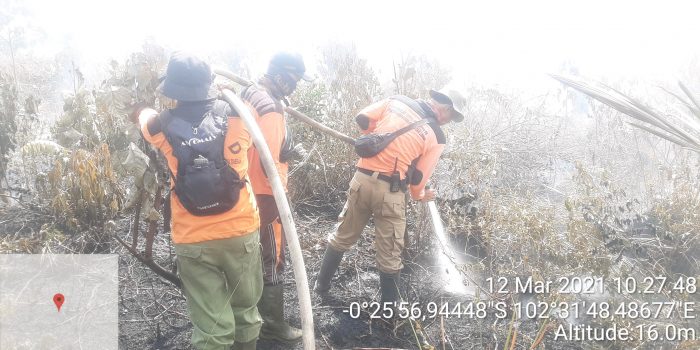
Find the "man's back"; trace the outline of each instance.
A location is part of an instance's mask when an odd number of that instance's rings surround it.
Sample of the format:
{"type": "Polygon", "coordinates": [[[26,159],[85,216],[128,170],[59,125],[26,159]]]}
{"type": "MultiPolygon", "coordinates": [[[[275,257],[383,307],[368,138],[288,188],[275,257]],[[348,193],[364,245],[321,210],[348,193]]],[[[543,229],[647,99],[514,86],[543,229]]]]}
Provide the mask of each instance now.
{"type": "MultiPolygon", "coordinates": [[[[260,226],[257,211],[250,184],[241,189],[238,201],[232,209],[222,214],[203,216],[195,216],[186,210],[175,193],[171,197],[171,202],[173,223],[172,230],[174,243],[192,243],[238,236],[252,232],[260,226]]],[[[226,161],[238,174],[241,179],[246,179],[249,165],[246,155],[252,143],[250,136],[241,119],[233,115],[231,108],[226,108],[225,113],[228,117],[228,124],[223,152],[226,161]]],[[[164,155],[174,179],[177,179],[178,165],[178,160],[173,153],[173,149],[164,132],[162,122],[163,112],[146,123],[142,130],[145,139],[159,149],[164,155]]],[[[215,103],[226,103],[222,101],[202,101],[190,103],[180,103],[178,107],[168,112],[174,117],[183,118],[194,124],[198,123],[206,112],[212,109],[215,103]]]]}
{"type": "MultiPolygon", "coordinates": [[[[426,182],[432,173],[439,157],[444,148],[445,137],[439,126],[432,122],[429,124],[421,125],[399,136],[381,152],[372,158],[360,158],[356,167],[382,173],[390,176],[395,170],[399,172],[401,179],[404,179],[410,165],[416,160],[416,169],[420,172],[423,182],[412,184],[411,193],[414,198],[420,197],[426,182]]],[[[366,118],[367,123],[363,133],[384,133],[393,132],[412,123],[421,120],[422,116],[400,100],[390,98],[375,103],[360,111],[357,118],[366,118]]]]}

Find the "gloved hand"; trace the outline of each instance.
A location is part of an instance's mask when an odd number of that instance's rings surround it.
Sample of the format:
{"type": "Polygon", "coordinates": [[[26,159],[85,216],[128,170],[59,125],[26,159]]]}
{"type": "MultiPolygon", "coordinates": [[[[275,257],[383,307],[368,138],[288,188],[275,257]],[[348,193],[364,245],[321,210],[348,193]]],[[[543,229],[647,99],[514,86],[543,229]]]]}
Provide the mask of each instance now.
{"type": "Polygon", "coordinates": [[[299,159],[303,159],[307,158],[308,154],[308,152],[303,146],[300,142],[299,144],[295,145],[294,150],[295,154],[296,152],[296,156],[295,158],[299,159]]]}
{"type": "Polygon", "coordinates": [[[291,160],[303,159],[307,156],[308,152],[304,149],[301,143],[295,145],[290,149],[285,149],[281,150],[279,160],[283,163],[288,162],[291,160]]]}
{"type": "Polygon", "coordinates": [[[135,124],[138,124],[139,120],[139,115],[142,110],[149,107],[148,103],[141,101],[142,102],[137,102],[137,103],[130,107],[130,111],[127,118],[129,121],[135,124]]]}

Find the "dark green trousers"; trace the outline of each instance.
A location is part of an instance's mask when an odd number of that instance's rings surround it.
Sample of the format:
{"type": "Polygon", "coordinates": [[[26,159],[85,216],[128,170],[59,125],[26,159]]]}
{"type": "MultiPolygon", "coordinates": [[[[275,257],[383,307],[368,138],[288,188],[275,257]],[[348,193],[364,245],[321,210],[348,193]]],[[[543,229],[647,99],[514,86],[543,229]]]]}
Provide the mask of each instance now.
{"type": "Polygon", "coordinates": [[[257,304],[261,296],[263,286],[259,232],[256,231],[244,236],[189,244],[175,244],[178,272],[182,281],[189,312],[193,325],[192,343],[198,350],[228,350],[234,342],[247,342],[257,339],[261,325],[261,319],[257,309],[257,304]]]}

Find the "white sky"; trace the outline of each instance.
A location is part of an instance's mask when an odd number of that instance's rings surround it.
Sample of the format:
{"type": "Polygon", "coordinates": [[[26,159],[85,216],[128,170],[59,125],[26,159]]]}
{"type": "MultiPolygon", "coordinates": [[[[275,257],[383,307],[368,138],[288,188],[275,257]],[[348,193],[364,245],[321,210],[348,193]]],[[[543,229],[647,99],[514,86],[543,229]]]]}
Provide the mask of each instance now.
{"type": "Polygon", "coordinates": [[[672,80],[698,56],[700,27],[694,2],[662,1],[653,2],[631,1],[455,1],[427,0],[419,2],[403,1],[330,1],[302,0],[272,2],[258,1],[199,1],[95,0],[26,0],[24,4],[34,12],[32,22],[45,29],[54,45],[46,52],[56,52],[67,43],[79,51],[88,62],[106,63],[109,57],[120,59],[137,50],[148,36],[170,49],[187,49],[205,53],[210,50],[240,47],[261,58],[254,69],[262,70],[268,57],[279,48],[294,49],[303,53],[312,72],[316,47],[330,40],[354,41],[362,55],[387,79],[393,61],[406,53],[423,53],[442,62],[453,69],[455,83],[523,89],[552,86],[553,82],[545,74],[559,72],[566,62],[573,62],[586,77],[605,79],[630,78],[649,80],[672,80]]]}

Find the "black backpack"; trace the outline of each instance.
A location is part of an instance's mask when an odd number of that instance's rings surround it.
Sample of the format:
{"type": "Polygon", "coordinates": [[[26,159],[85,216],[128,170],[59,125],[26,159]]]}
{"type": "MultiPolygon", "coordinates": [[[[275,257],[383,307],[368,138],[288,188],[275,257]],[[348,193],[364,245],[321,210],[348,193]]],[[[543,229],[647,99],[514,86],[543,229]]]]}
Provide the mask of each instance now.
{"type": "Polygon", "coordinates": [[[188,212],[196,216],[203,216],[219,214],[232,209],[239,199],[240,191],[245,184],[234,169],[230,167],[224,157],[224,144],[228,126],[227,105],[224,101],[216,100],[212,109],[206,112],[203,117],[192,121],[174,116],[171,111],[166,111],[161,115],[164,134],[173,149],[173,155],[178,159],[177,176],[172,178],[175,184],[174,191],[179,200],[188,212]]]}

